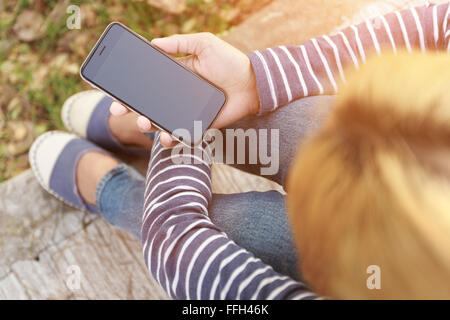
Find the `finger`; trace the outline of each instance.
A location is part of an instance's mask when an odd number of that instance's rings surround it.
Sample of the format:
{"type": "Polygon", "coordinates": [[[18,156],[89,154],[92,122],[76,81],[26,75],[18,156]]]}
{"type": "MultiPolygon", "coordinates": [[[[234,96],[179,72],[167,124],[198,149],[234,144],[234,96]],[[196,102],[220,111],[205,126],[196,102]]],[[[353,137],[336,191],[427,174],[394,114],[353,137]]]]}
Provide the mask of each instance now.
{"type": "Polygon", "coordinates": [[[166,132],[161,132],[160,139],[161,144],[165,147],[171,147],[175,145],[176,145],[176,141],[173,140],[171,136],[171,135],[166,132]]]}
{"type": "Polygon", "coordinates": [[[111,103],[110,109],[110,113],[116,116],[120,116],[125,114],[128,113],[128,109],[118,102],[115,101],[111,103]]]}
{"type": "Polygon", "coordinates": [[[167,53],[172,54],[193,54],[197,55],[214,39],[214,35],[210,33],[196,33],[194,34],[178,34],[163,38],[156,38],[151,41],[151,43],[167,53]]]}
{"type": "Polygon", "coordinates": [[[150,120],[142,116],[139,116],[137,119],[137,124],[139,128],[142,132],[151,132],[152,130],[152,126],[150,120]]]}

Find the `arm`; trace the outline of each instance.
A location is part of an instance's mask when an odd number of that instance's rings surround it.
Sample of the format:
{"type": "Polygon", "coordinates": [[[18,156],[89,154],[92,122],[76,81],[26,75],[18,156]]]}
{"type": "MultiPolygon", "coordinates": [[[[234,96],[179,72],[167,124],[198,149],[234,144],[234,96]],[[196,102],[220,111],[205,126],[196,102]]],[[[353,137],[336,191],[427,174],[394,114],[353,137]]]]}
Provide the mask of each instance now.
{"type": "Polygon", "coordinates": [[[375,51],[378,55],[385,47],[396,52],[404,47],[409,51],[414,49],[429,50],[450,50],[450,8],[449,3],[439,5],[429,5],[391,13],[344,29],[333,36],[324,36],[312,39],[299,46],[283,46],[250,53],[249,55],[257,81],[260,100],[260,114],[272,111],[293,101],[304,97],[323,94],[337,94],[339,82],[345,82],[345,70],[347,66],[352,65],[356,68],[365,61],[367,56],[375,51]]]}
{"type": "Polygon", "coordinates": [[[194,152],[184,153],[180,155],[171,155],[171,149],[163,148],[156,138],[149,165],[146,181],[142,235],[144,257],[150,272],[166,291],[173,297],[179,299],[312,299],[316,296],[308,291],[305,285],[279,274],[233,242],[211,222],[208,216],[208,207],[211,197],[210,164],[202,159],[206,152],[199,148],[194,152]],[[173,164],[181,160],[185,164],[173,164]]]}

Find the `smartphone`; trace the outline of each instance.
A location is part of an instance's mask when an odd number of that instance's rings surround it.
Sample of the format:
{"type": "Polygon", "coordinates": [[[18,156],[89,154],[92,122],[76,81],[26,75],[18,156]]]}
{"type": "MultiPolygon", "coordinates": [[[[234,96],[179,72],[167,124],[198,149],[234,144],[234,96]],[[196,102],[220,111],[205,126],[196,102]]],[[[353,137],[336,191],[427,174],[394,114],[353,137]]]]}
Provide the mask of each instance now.
{"type": "Polygon", "coordinates": [[[104,92],[138,114],[147,117],[156,127],[169,133],[177,140],[190,146],[200,143],[205,132],[211,125],[226,101],[226,96],[223,91],[207,80],[193,72],[153,45],[147,40],[120,23],[114,22],[109,24],[82,65],[80,71],[81,77],[93,86],[104,92]]]}

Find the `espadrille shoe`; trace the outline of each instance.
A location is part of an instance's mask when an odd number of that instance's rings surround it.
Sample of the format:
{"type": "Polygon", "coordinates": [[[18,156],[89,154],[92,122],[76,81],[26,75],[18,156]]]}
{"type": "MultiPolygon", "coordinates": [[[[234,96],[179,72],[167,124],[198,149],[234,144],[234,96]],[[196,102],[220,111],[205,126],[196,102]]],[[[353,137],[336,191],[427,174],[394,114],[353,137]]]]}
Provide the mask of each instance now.
{"type": "Polygon", "coordinates": [[[91,151],[95,151],[110,155],[108,151],[100,148],[92,143],[73,134],[60,131],[52,131],[43,134],[36,139],[30,149],[29,156],[29,160],[32,169],[36,177],[43,188],[51,194],[68,205],[76,208],[85,212],[95,213],[99,213],[98,207],[85,202],[80,195],[76,183],[76,170],[78,162],[84,153],[91,151]]]}
{"type": "Polygon", "coordinates": [[[68,98],[64,104],[61,111],[61,118],[67,130],[100,146],[112,152],[120,152],[142,156],[148,155],[148,151],[142,148],[125,146],[113,135],[109,127],[108,122],[110,115],[109,108],[114,99],[97,90],[88,90],[76,94],[68,98]]]}

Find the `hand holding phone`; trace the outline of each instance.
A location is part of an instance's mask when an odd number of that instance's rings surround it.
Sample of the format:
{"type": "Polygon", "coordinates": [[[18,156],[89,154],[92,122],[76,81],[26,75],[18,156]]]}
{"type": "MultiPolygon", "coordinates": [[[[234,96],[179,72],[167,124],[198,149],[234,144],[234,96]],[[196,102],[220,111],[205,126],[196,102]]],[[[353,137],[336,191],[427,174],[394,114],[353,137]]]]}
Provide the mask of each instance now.
{"type": "MultiPolygon", "coordinates": [[[[231,124],[251,114],[256,114],[259,110],[259,100],[255,78],[249,59],[246,55],[226,42],[209,33],[196,33],[198,34],[176,35],[165,38],[154,39],[151,43],[165,52],[169,54],[188,54],[188,56],[177,58],[177,60],[193,71],[219,86],[227,94],[227,101],[211,126],[215,128],[221,128],[231,124]]],[[[138,124],[142,131],[153,131],[158,129],[151,126],[149,120],[142,119],[138,124]]],[[[129,111],[117,103],[110,111],[115,115],[121,115],[129,111]]],[[[163,132],[161,135],[161,143],[165,146],[170,146],[173,140],[170,135],[163,132]]]]}

